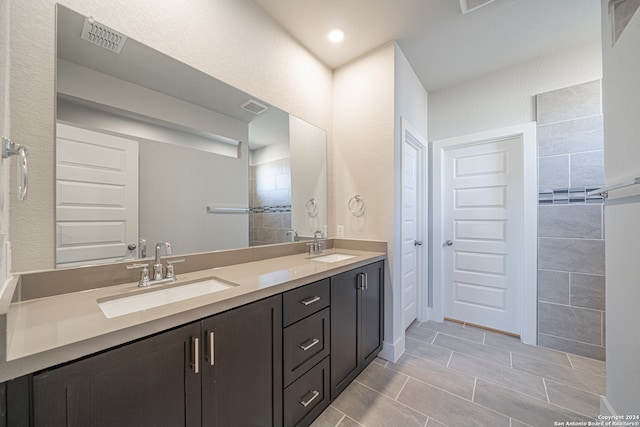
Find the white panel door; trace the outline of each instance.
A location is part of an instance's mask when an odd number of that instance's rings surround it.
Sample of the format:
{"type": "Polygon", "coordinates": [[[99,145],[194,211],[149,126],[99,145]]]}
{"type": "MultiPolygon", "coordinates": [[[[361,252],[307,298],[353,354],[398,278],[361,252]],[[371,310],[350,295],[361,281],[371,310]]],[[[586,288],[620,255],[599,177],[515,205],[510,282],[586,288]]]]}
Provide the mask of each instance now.
{"type": "Polygon", "coordinates": [[[403,138],[402,147],[402,222],[401,237],[402,242],[401,259],[402,313],[405,330],[419,316],[420,294],[420,286],[426,286],[427,257],[426,255],[427,247],[422,245],[422,238],[426,231],[426,199],[427,195],[426,182],[426,157],[427,143],[403,118],[402,127],[403,138]]]}
{"type": "Polygon", "coordinates": [[[60,267],[120,260],[125,256],[128,244],[137,244],[138,238],[138,141],[127,139],[58,123],[56,149],[56,266],[60,267]]]}
{"type": "Polygon", "coordinates": [[[444,200],[443,212],[445,221],[443,241],[444,316],[455,319],[517,334],[521,331],[522,258],[523,236],[523,197],[522,146],[520,138],[512,138],[449,149],[444,154],[443,190],[444,200]]]}
{"type": "Polygon", "coordinates": [[[418,153],[416,148],[406,143],[403,147],[402,168],[403,177],[402,196],[402,207],[403,211],[402,218],[402,271],[403,311],[404,327],[406,328],[417,318],[417,254],[418,248],[416,244],[418,240],[417,207],[417,181],[418,153]]]}

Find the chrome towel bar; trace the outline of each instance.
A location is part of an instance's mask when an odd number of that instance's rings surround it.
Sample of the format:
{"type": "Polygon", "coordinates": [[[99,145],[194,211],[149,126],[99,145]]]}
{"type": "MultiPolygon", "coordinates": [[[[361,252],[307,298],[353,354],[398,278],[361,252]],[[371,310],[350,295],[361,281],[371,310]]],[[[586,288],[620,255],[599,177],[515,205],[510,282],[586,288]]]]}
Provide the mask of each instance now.
{"type": "Polygon", "coordinates": [[[250,209],[248,208],[242,208],[220,207],[215,207],[207,206],[206,209],[207,213],[212,214],[216,213],[237,214],[246,214],[250,213],[250,209]]]}
{"type": "Polygon", "coordinates": [[[633,185],[640,184],[640,176],[632,179],[615,185],[603,187],[603,188],[591,191],[587,193],[587,196],[598,195],[602,196],[604,199],[608,198],[608,192],[611,191],[628,187],[633,185]]]}

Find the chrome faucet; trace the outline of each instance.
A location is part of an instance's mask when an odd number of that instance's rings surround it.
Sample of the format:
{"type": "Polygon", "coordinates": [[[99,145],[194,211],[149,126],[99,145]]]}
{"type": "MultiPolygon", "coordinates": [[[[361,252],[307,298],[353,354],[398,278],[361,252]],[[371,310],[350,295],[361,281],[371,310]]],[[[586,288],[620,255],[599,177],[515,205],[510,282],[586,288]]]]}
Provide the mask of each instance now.
{"type": "Polygon", "coordinates": [[[160,254],[160,250],[164,245],[165,249],[166,255],[172,255],[171,246],[169,242],[158,242],[155,247],[155,259],[153,267],[154,276],[154,280],[163,280],[163,267],[160,254]]]}
{"type": "Polygon", "coordinates": [[[315,231],[314,236],[313,242],[308,244],[309,248],[309,255],[314,255],[321,254],[323,249],[322,246],[322,241],[319,240],[319,238],[322,238],[322,232],[318,230],[319,231],[315,231]]]}
{"type": "Polygon", "coordinates": [[[137,263],[127,266],[127,269],[140,269],[140,278],[138,286],[141,287],[146,287],[152,285],[171,282],[176,282],[176,277],[173,264],[182,262],[186,259],[177,259],[167,260],[166,274],[163,275],[163,266],[160,251],[164,245],[167,256],[172,254],[170,242],[158,242],[155,247],[155,260],[153,266],[153,280],[150,279],[149,274],[149,265],[145,263],[137,263]]]}

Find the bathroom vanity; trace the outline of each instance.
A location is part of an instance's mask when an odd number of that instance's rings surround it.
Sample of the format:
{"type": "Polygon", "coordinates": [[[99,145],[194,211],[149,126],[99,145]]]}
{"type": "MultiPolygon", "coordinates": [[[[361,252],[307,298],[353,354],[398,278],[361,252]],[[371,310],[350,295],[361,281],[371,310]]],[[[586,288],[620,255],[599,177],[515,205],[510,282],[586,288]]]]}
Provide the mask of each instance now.
{"type": "Polygon", "coordinates": [[[113,297],[118,301],[140,292],[135,282],[14,303],[5,317],[9,329],[6,354],[15,358],[0,364],[5,382],[0,384],[0,425],[56,426],[61,425],[212,425],[216,426],[255,425],[309,425],[376,356],[382,348],[383,317],[384,252],[335,248],[319,257],[298,254],[185,273],[175,286],[213,277],[234,286],[202,296],[108,318],[97,303],[113,297]],[[51,323],[58,337],[43,340],[32,328],[40,323],[52,334],[51,323]]]}

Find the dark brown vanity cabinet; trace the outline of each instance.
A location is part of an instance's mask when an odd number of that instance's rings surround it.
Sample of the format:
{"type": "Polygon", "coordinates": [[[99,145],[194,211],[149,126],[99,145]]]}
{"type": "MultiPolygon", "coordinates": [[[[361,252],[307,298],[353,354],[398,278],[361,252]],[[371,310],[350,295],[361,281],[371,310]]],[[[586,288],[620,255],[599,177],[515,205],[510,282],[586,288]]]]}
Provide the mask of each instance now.
{"type": "Polygon", "coordinates": [[[233,310],[60,367],[33,376],[33,426],[41,426],[189,426],[282,425],[282,352],[281,296],[277,295],[233,310]]]}
{"type": "Polygon", "coordinates": [[[283,293],[283,314],[284,324],[283,337],[284,395],[284,427],[308,425],[330,404],[330,279],[326,279],[283,293]]]}
{"type": "Polygon", "coordinates": [[[202,322],[204,353],[202,364],[202,425],[223,427],[234,426],[282,426],[282,297],[278,295],[206,319],[202,322]]]}
{"type": "Polygon", "coordinates": [[[57,368],[33,376],[33,426],[116,426],[175,425],[200,426],[200,390],[201,376],[193,370],[192,338],[200,336],[200,324],[197,322],[57,368]]]}
{"type": "Polygon", "coordinates": [[[308,426],[382,349],[383,265],[381,261],[300,287],[164,332],[62,365],[0,384],[0,426],[156,426],[308,426]]]}
{"type": "Polygon", "coordinates": [[[7,398],[6,383],[0,383],[0,427],[7,427],[7,398]]]}
{"type": "Polygon", "coordinates": [[[335,399],[348,385],[377,355],[382,348],[383,338],[383,301],[384,265],[382,261],[336,275],[331,278],[331,400],[335,399]]]}

